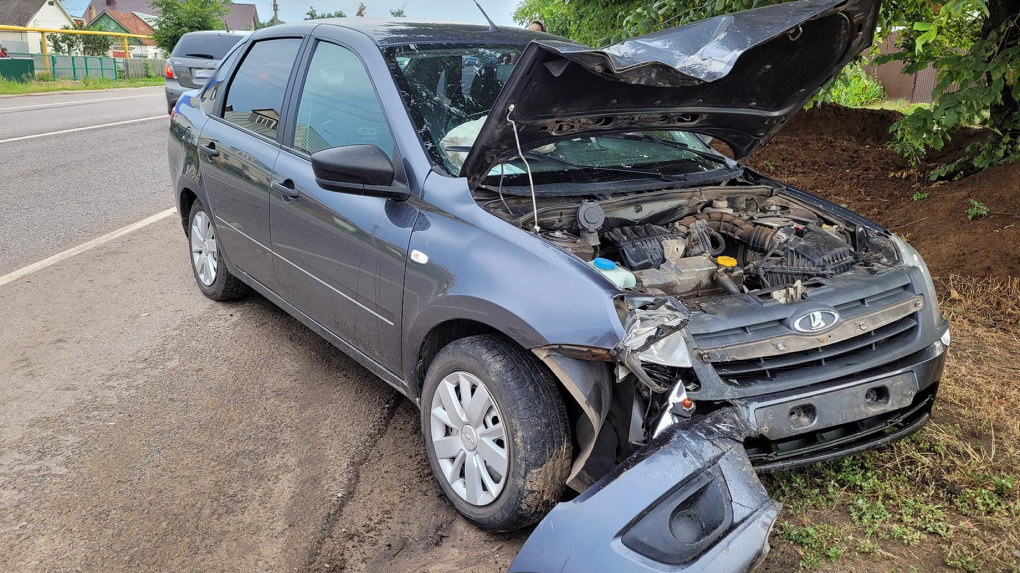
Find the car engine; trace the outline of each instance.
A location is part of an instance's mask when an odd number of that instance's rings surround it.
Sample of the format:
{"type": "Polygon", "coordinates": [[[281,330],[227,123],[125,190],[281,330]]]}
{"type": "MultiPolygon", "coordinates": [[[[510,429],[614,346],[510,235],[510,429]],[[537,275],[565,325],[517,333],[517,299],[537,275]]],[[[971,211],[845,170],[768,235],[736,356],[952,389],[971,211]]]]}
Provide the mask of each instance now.
{"type": "MultiPolygon", "coordinates": [[[[779,289],[845,273],[860,264],[890,263],[880,242],[874,242],[866,231],[802,203],[767,186],[735,186],[648,193],[598,200],[561,197],[539,199],[538,214],[542,237],[559,248],[589,262],[601,257],[632,273],[636,281],[631,290],[649,294],[666,294],[685,299],[779,289]]],[[[490,212],[526,229],[533,225],[530,205],[515,196],[481,202],[490,212]]]]}

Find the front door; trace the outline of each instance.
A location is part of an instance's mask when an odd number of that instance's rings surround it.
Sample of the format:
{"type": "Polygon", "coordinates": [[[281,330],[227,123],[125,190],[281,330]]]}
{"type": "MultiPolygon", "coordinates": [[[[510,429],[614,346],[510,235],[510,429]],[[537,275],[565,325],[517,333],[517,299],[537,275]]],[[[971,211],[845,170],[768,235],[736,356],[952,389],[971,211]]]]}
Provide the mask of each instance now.
{"type": "Polygon", "coordinates": [[[199,138],[202,184],[208,194],[219,240],[228,259],[244,272],[271,288],[275,281],[270,242],[269,198],[271,175],[281,148],[276,140],[285,92],[301,41],[293,38],[259,40],[248,50],[228,86],[222,113],[206,122],[199,138]]]}
{"type": "MultiPolygon", "coordinates": [[[[292,141],[279,156],[273,176],[274,188],[271,201],[271,231],[278,288],[283,297],[317,322],[389,370],[399,373],[401,341],[400,323],[406,251],[417,210],[405,201],[323,190],[316,183],[309,156],[324,149],[353,144],[373,144],[385,151],[391,160],[396,156],[393,139],[368,73],[358,57],[347,48],[320,40],[315,46],[298,99],[292,141]]],[[[395,185],[406,185],[406,179],[399,161],[395,161],[395,185]]]]}

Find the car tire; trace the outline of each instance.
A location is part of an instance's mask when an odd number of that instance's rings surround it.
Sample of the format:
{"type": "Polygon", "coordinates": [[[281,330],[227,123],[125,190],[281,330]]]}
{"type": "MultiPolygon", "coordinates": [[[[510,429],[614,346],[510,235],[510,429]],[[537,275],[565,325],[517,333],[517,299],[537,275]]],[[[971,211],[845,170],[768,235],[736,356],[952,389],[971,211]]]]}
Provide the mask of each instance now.
{"type": "Polygon", "coordinates": [[[223,260],[223,251],[211,216],[200,200],[196,199],[193,204],[188,219],[189,258],[196,282],[203,294],[216,301],[228,301],[246,296],[249,292],[249,287],[237,277],[231,274],[223,260]]]}
{"type": "Polygon", "coordinates": [[[421,397],[421,424],[429,465],[447,500],[462,516],[486,531],[511,531],[536,523],[557,503],[564,489],[572,458],[572,440],[565,408],[554,376],[536,357],[508,339],[490,335],[479,335],[453,341],[439,352],[428,369],[421,397]],[[457,400],[461,410],[447,406],[457,400]],[[484,405],[485,397],[491,400],[491,409],[484,405]],[[504,457],[498,456],[501,445],[504,457]],[[502,458],[507,464],[500,468],[502,458]]]}

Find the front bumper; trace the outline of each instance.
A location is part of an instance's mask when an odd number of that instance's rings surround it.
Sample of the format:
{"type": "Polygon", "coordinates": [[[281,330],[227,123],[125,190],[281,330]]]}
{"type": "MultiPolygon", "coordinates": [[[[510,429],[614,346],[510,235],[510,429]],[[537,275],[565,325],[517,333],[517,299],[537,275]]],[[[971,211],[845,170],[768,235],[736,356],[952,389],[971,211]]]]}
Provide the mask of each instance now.
{"type": "Polygon", "coordinates": [[[744,416],[757,430],[756,435],[747,438],[743,444],[756,471],[770,471],[795,467],[841,457],[881,446],[903,438],[921,429],[929,419],[944,367],[947,348],[940,340],[917,352],[889,364],[877,371],[871,370],[864,376],[849,376],[829,381],[824,384],[779,394],[758,397],[738,403],[744,416]],[[888,382],[909,380],[909,388],[900,395],[885,396],[896,408],[878,408],[874,415],[867,415],[867,391],[875,387],[902,388],[888,382]],[[803,412],[805,407],[810,408],[820,416],[810,428],[800,429],[790,426],[799,422],[792,412],[803,412]],[[771,405],[771,412],[778,409],[779,413],[791,412],[789,416],[778,415],[768,419],[761,414],[763,405],[771,405]],[[835,412],[827,400],[837,403],[835,412]],[[847,396],[857,399],[856,403],[846,400],[847,396]],[[860,412],[855,416],[847,413],[860,412]]]}
{"type": "Polygon", "coordinates": [[[753,471],[743,447],[743,441],[754,431],[736,408],[725,408],[703,417],[675,424],[571,501],[558,504],[532,533],[510,568],[510,573],[587,573],[600,570],[627,573],[689,570],[725,573],[753,570],[769,552],[768,536],[782,505],[770,498],[753,471]]]}

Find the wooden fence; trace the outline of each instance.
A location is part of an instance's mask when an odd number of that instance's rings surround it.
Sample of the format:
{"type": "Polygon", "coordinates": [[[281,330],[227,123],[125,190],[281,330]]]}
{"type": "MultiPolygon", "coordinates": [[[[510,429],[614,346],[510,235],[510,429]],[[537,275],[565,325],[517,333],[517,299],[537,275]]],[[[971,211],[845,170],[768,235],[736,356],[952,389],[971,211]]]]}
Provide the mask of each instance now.
{"type": "MultiPolygon", "coordinates": [[[[926,68],[914,74],[903,74],[902,70],[904,66],[902,62],[894,61],[879,65],[871,63],[863,65],[864,70],[881,83],[889,99],[899,99],[906,100],[912,103],[932,103],[932,92],[936,83],[938,71],[930,65],[926,68]]],[[[892,33],[879,47],[880,55],[899,51],[896,42],[897,33],[892,33]]]]}
{"type": "Polygon", "coordinates": [[[166,59],[161,59],[131,58],[129,59],[118,59],[124,63],[124,77],[131,78],[160,77],[164,74],[166,59]]]}

